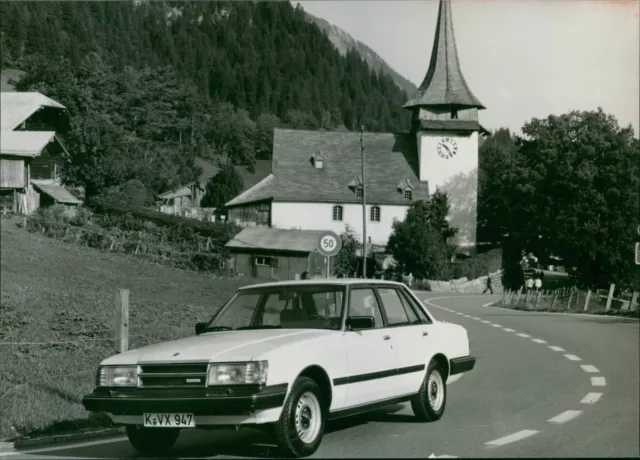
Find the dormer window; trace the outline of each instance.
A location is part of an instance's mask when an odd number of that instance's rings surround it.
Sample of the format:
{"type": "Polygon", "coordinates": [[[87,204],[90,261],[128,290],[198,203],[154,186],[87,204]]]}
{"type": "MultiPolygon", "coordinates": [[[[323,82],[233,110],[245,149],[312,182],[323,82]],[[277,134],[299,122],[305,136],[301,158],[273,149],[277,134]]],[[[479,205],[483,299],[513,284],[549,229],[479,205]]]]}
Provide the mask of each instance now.
{"type": "Polygon", "coordinates": [[[318,153],[315,153],[311,158],[311,163],[315,169],[323,169],[324,167],[325,162],[325,158],[322,154],[318,153]]]}
{"type": "Polygon", "coordinates": [[[355,193],[357,197],[363,197],[363,189],[362,187],[358,187],[355,189],[355,193]]]}
{"type": "Polygon", "coordinates": [[[414,188],[413,184],[412,183],[409,179],[405,178],[397,185],[397,188],[398,192],[402,193],[405,199],[407,199],[411,200],[412,198],[412,192],[414,188]]]}

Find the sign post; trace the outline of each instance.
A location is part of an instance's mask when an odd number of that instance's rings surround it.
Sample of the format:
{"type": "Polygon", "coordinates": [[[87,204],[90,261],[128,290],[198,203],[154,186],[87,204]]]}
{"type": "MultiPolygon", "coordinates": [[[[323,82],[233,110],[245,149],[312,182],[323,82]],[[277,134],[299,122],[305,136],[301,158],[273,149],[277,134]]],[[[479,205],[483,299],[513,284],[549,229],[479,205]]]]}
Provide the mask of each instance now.
{"type": "Polygon", "coordinates": [[[330,273],[331,261],[331,257],[337,255],[341,249],[342,243],[341,238],[335,232],[329,231],[325,231],[319,235],[317,242],[317,248],[320,254],[325,257],[325,277],[328,278],[330,273]]]}

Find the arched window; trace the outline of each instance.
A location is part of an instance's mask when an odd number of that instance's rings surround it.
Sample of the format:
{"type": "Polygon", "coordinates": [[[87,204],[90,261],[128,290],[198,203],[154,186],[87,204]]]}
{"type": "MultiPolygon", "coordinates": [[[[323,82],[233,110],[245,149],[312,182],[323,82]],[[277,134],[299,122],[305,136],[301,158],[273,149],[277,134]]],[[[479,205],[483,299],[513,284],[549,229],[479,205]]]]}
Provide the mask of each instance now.
{"type": "Polygon", "coordinates": [[[380,220],[380,207],[378,206],[372,206],[370,210],[370,220],[375,222],[379,222],[380,220]]]}
{"type": "Polygon", "coordinates": [[[343,219],[343,207],[338,205],[333,207],[333,220],[336,221],[342,221],[343,219]]]}

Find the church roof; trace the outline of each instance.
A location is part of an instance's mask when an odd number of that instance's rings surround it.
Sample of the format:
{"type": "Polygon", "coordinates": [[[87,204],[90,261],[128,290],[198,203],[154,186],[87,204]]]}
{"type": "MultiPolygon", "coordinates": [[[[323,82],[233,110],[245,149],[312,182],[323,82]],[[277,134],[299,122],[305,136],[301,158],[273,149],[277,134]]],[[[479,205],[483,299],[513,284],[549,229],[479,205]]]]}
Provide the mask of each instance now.
{"type": "MultiPolygon", "coordinates": [[[[263,200],[298,202],[326,202],[340,204],[361,203],[362,198],[356,195],[352,182],[361,175],[361,159],[360,132],[327,132],[283,129],[274,129],[272,174],[257,184],[228,202],[226,206],[230,207],[263,200]],[[320,153],[325,159],[322,169],[315,167],[310,158],[320,153]]],[[[415,134],[364,133],[367,195],[367,203],[374,205],[410,205],[412,201],[429,198],[427,183],[419,180],[417,149],[415,134]],[[397,185],[407,178],[413,186],[412,199],[406,198],[397,185]]]]}
{"type": "Polygon", "coordinates": [[[421,106],[428,106],[449,105],[461,107],[475,107],[481,109],[485,108],[472,92],[466,82],[462,73],[457,51],[453,25],[450,0],[440,0],[437,24],[429,68],[421,85],[403,107],[409,109],[421,106]]]}

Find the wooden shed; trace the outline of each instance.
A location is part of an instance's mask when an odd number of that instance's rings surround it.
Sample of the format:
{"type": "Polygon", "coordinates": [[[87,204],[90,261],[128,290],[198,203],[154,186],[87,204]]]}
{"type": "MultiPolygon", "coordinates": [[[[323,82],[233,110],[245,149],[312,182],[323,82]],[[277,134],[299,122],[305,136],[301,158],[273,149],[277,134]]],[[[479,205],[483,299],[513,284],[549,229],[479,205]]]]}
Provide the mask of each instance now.
{"type": "Polygon", "coordinates": [[[249,276],[262,279],[291,280],[306,273],[310,276],[322,276],[325,272],[325,258],[317,252],[317,240],[324,231],[310,230],[289,230],[260,227],[247,227],[226,244],[230,250],[236,272],[249,276]]]}

